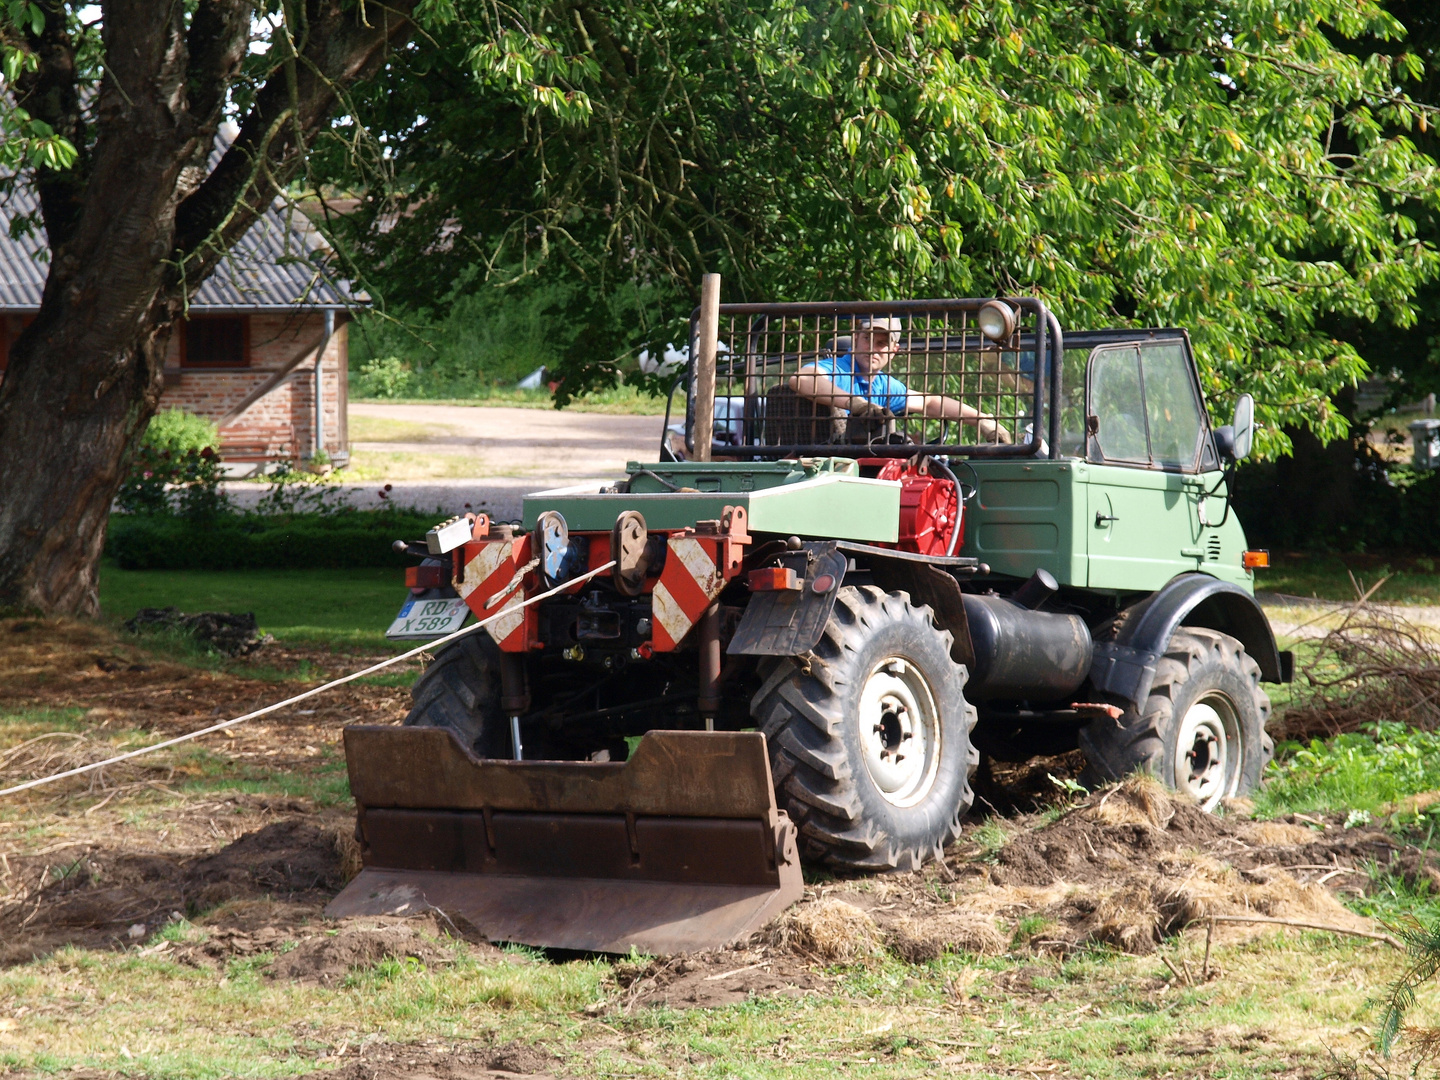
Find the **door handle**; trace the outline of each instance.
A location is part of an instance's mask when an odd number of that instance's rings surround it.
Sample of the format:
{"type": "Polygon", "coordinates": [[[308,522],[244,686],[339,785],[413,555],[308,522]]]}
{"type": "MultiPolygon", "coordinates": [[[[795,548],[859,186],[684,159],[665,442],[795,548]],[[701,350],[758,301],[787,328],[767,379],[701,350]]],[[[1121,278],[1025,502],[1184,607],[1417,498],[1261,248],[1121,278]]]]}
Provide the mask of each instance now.
{"type": "Polygon", "coordinates": [[[1095,515],[1095,527],[1100,528],[1106,527],[1106,523],[1120,520],[1118,516],[1105,514],[1098,510],[1095,515]]]}

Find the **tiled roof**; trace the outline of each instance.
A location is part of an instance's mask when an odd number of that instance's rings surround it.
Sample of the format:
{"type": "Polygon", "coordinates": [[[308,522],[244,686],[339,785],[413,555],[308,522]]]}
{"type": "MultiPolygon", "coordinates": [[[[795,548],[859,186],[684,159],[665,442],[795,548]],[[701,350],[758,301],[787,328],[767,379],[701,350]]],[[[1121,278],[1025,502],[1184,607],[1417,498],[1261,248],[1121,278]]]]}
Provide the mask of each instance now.
{"type": "MultiPolygon", "coordinates": [[[[257,310],[300,307],[342,309],[364,302],[364,296],[352,293],[349,282],[329,276],[327,245],[300,211],[271,207],[228,253],[191,301],[190,308],[202,310],[257,310]]],[[[39,308],[48,267],[48,250],[38,218],[36,194],[27,186],[16,185],[0,202],[0,312],[31,311],[39,308]],[[12,221],[34,215],[35,226],[17,240],[11,236],[12,221]]]]}

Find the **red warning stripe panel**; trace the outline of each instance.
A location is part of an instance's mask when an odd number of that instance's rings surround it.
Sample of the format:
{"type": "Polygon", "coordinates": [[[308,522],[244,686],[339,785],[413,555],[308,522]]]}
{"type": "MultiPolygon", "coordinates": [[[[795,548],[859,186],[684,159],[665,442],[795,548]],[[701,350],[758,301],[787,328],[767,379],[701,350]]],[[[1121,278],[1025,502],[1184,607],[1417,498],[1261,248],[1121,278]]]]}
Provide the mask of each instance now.
{"type": "MultiPolygon", "coordinates": [[[[516,607],[526,598],[525,579],[532,576],[521,572],[530,561],[530,536],[526,535],[512,540],[497,540],[486,543],[466,545],[463,575],[456,583],[457,591],[478,618],[486,618],[516,607]]],[[[517,609],[485,628],[504,651],[516,652],[525,651],[537,636],[537,624],[533,608],[517,609]]]]}
{"type": "Polygon", "coordinates": [[[668,553],[661,576],[652,593],[653,648],[658,652],[674,651],[724,586],[724,578],[717,565],[716,550],[717,540],[678,536],[668,539],[668,553]]]}

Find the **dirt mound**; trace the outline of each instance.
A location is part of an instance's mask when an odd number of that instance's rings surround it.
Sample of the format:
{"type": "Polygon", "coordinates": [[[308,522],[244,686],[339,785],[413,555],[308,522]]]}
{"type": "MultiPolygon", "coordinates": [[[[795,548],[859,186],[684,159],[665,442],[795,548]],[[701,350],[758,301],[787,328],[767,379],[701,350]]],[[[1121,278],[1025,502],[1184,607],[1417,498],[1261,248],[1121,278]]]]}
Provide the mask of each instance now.
{"type": "Polygon", "coordinates": [[[231,906],[238,924],[265,925],[282,912],[290,924],[318,917],[322,906],[344,883],[352,861],[348,832],[302,819],[286,819],[247,834],[213,854],[187,858],[168,853],[126,851],[88,845],[68,849],[63,855],[11,857],[12,872],[35,883],[0,910],[0,963],[23,962],[67,943],[97,948],[133,946],[178,917],[192,917],[223,905],[231,906]],[[260,923],[247,914],[246,905],[261,902],[260,923]]]}
{"type": "MultiPolygon", "coordinates": [[[[1212,916],[1243,915],[1297,920],[1349,929],[1374,929],[1336,900],[1336,892],[1363,892],[1371,883],[1366,867],[1373,863],[1440,883],[1440,870],[1426,868],[1421,858],[1406,861],[1393,838],[1377,829],[1343,829],[1338,821],[1255,822],[1239,813],[1211,816],[1152,780],[1136,779],[1086,798],[1053,820],[1022,818],[1004,824],[1013,832],[998,848],[976,843],[977,827],[940,862],[917,872],[824,885],[785,916],[770,932],[773,945],[822,962],[852,962],[872,954],[874,942],[909,962],[926,962],[946,952],[991,955],[1024,948],[1063,953],[1099,942],[1131,953],[1148,953],[1162,940],[1212,916]]],[[[1224,937],[1259,932],[1256,928],[1221,924],[1224,937]]]]}
{"type": "Polygon", "coordinates": [[[318,1071],[307,1075],[306,1080],[413,1080],[498,1080],[505,1078],[527,1077],[533,1080],[548,1080],[562,1075],[561,1059],[539,1047],[513,1042],[493,1049],[459,1051],[421,1046],[387,1045],[367,1047],[360,1060],[347,1063],[335,1070],[318,1071]]]}
{"type": "Polygon", "coordinates": [[[640,963],[619,962],[616,966],[616,981],[622,993],[603,1007],[629,1011],[648,1006],[663,1006],[678,1009],[718,1007],[742,1002],[753,996],[799,996],[827,985],[825,977],[799,956],[764,944],[651,960],[640,963]]]}
{"type": "Polygon", "coordinates": [[[369,966],[384,960],[410,960],[426,965],[449,963],[454,960],[456,944],[446,939],[443,930],[430,918],[405,921],[392,919],[349,921],[333,931],[319,933],[304,939],[294,948],[278,955],[269,968],[271,978],[308,984],[336,985],[354,969],[369,966]]]}

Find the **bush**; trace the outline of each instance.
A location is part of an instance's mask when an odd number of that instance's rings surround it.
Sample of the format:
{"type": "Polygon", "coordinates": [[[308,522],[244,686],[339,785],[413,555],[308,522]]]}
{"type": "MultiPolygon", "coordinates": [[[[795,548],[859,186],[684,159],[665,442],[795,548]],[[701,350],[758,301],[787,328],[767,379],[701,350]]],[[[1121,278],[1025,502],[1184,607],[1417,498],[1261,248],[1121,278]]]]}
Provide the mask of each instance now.
{"type": "Polygon", "coordinates": [[[465,397],[481,395],[497,387],[511,387],[538,367],[554,367],[579,331],[566,316],[575,289],[558,283],[519,289],[503,289],[485,286],[456,300],[441,319],[426,311],[402,312],[397,319],[362,315],[351,333],[351,387],[354,397],[465,397]]]}
{"type": "Polygon", "coordinates": [[[178,513],[191,518],[210,517],[220,512],[227,502],[218,485],[221,478],[218,425],[208,420],[173,407],[152,417],[116,497],[116,505],[123,512],[135,514],[157,514],[178,513]]]}
{"type": "Polygon", "coordinates": [[[439,515],[389,509],[378,511],[317,512],[275,516],[225,513],[199,519],[167,514],[111,515],[105,551],[122,569],[205,570],[406,566],[414,561],[390,550],[396,539],[417,540],[438,520],[439,515]]]}

